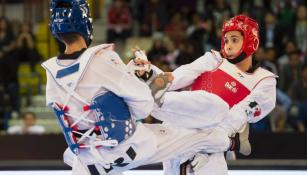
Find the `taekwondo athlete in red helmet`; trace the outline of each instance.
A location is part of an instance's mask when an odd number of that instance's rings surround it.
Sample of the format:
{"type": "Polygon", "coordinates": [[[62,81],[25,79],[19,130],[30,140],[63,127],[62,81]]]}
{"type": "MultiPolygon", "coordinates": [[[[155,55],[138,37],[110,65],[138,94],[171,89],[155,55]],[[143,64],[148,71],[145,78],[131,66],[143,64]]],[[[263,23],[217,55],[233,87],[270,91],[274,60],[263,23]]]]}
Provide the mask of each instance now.
{"type": "MultiPolygon", "coordinates": [[[[216,142],[220,139],[228,139],[224,136],[232,137],[235,133],[239,133],[245,130],[246,132],[239,138],[248,142],[248,128],[244,128],[246,123],[254,123],[262,119],[275,107],[276,97],[276,80],[277,76],[259,66],[252,56],[257,49],[259,44],[259,28],[256,21],[244,15],[237,15],[224,23],[222,30],[221,52],[212,50],[189,64],[181,66],[172,73],[174,79],[168,90],[159,101],[152,113],[152,115],[165,123],[179,126],[183,128],[206,129],[212,130],[212,133],[220,133],[221,137],[216,137],[217,134],[212,135],[212,143],[216,142]],[[186,87],[191,87],[191,91],[184,91],[176,92],[174,91],[186,87]]],[[[223,174],[227,173],[227,166],[222,153],[217,153],[209,156],[209,161],[204,167],[204,171],[200,170],[196,171],[196,174],[202,174],[210,172],[217,174],[223,174]],[[220,166],[217,168],[213,165],[220,166]]],[[[250,154],[250,145],[237,150],[246,155],[250,154]]],[[[170,161],[167,167],[177,167],[169,164],[178,163],[178,161],[170,161]]],[[[153,71],[157,72],[161,71],[157,67],[151,66],[153,71]]],[[[210,140],[210,134],[205,139],[210,140]]],[[[169,174],[175,174],[171,170],[169,174]]]]}

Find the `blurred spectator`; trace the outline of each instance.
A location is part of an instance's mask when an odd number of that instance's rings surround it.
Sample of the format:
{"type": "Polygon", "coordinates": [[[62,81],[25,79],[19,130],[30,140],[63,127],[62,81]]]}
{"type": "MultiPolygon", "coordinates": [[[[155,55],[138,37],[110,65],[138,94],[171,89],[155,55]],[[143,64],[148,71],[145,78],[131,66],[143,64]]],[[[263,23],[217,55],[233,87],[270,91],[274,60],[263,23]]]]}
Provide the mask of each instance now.
{"type": "Polygon", "coordinates": [[[189,25],[187,29],[187,33],[186,33],[188,37],[196,30],[197,30],[197,29],[202,27],[201,25],[203,21],[202,20],[199,14],[197,13],[193,14],[192,15],[191,24],[189,25]]]}
{"type": "Polygon", "coordinates": [[[287,113],[280,105],[276,105],[276,106],[273,111],[269,114],[270,123],[271,131],[274,132],[285,132],[286,128],[287,114],[287,113]]]}
{"type": "Polygon", "coordinates": [[[15,47],[14,38],[11,27],[7,19],[3,18],[0,18],[0,85],[4,85],[3,86],[5,90],[5,93],[9,94],[11,111],[12,110],[17,111],[19,111],[19,94],[18,96],[19,90],[18,77],[17,73],[18,67],[18,61],[15,55],[15,47]]]}
{"type": "Polygon", "coordinates": [[[170,40],[169,39],[166,43],[165,41],[165,47],[167,51],[167,53],[164,58],[164,61],[168,64],[170,69],[173,70],[177,68],[179,66],[176,64],[176,60],[178,56],[180,51],[178,50],[180,49],[176,48],[174,43],[170,40]]]}
{"type": "Polygon", "coordinates": [[[284,52],[285,50],[285,54],[284,54],[280,57],[279,57],[277,61],[278,62],[278,66],[280,72],[282,68],[289,63],[289,54],[297,50],[298,49],[297,46],[296,42],[293,40],[288,40],[285,45],[284,52]]]}
{"type": "Polygon", "coordinates": [[[34,72],[35,70],[35,66],[41,59],[41,57],[38,52],[35,46],[36,46],[36,41],[34,36],[31,30],[32,28],[30,24],[28,23],[22,23],[19,30],[19,35],[17,36],[16,47],[17,47],[16,54],[18,55],[16,55],[19,59],[20,62],[26,62],[30,63],[31,71],[34,72]]]}
{"type": "Polygon", "coordinates": [[[4,86],[0,85],[0,134],[2,130],[3,131],[6,131],[8,126],[8,121],[10,117],[10,109],[11,111],[10,103],[11,105],[9,96],[5,91],[5,90],[4,86]]]}
{"type": "Polygon", "coordinates": [[[291,52],[289,55],[289,64],[285,65],[282,69],[279,79],[279,83],[281,90],[289,94],[290,86],[291,88],[291,84],[290,82],[294,83],[294,84],[300,81],[301,73],[301,68],[302,64],[300,59],[300,55],[301,53],[298,49],[297,51],[291,52]]]}
{"type": "Polygon", "coordinates": [[[154,63],[161,62],[161,61],[163,58],[167,53],[166,48],[165,49],[163,38],[159,36],[155,37],[157,38],[154,38],[153,45],[151,49],[149,51],[147,55],[148,55],[148,59],[154,64],[154,63]]]}
{"type": "Polygon", "coordinates": [[[292,104],[292,100],[289,95],[282,91],[278,88],[277,87],[276,98],[277,98],[276,101],[277,105],[279,105],[283,110],[284,111],[289,111],[290,108],[292,104]]]}
{"type": "Polygon", "coordinates": [[[283,38],[288,39],[293,37],[294,35],[294,28],[293,28],[295,20],[295,12],[294,5],[292,0],[282,0],[284,1],[280,1],[280,7],[278,15],[278,21],[280,25],[280,27],[283,31],[283,38]]]}
{"type": "Polygon", "coordinates": [[[223,23],[226,19],[228,19],[233,16],[233,14],[232,10],[230,6],[226,1],[227,0],[215,0],[214,3],[214,4],[210,10],[212,14],[211,13],[213,20],[214,24],[216,28],[220,29],[223,23]]]}
{"type": "Polygon", "coordinates": [[[249,1],[240,0],[240,13],[245,13],[250,12],[250,16],[257,21],[258,21],[259,24],[261,24],[263,23],[264,15],[268,12],[272,11],[270,5],[268,5],[268,2],[264,0],[254,0],[253,2],[249,1]]]}
{"type": "Polygon", "coordinates": [[[194,1],[188,0],[167,0],[169,1],[168,10],[171,13],[169,14],[173,14],[177,12],[181,14],[182,23],[187,26],[190,24],[191,19],[192,15],[196,12],[196,6],[197,0],[192,0],[194,1]]]}
{"type": "Polygon", "coordinates": [[[273,63],[272,68],[270,71],[277,75],[278,75],[277,62],[277,51],[275,47],[269,47],[265,48],[265,57],[268,62],[273,63]]]}
{"type": "Polygon", "coordinates": [[[138,6],[136,12],[140,25],[140,35],[143,36],[150,36],[155,33],[163,31],[165,26],[168,21],[169,17],[168,12],[166,7],[167,7],[166,1],[160,0],[149,0],[151,1],[138,0],[138,6]]]}
{"type": "Polygon", "coordinates": [[[8,134],[42,134],[45,132],[45,128],[42,126],[36,124],[36,117],[35,113],[29,112],[27,112],[22,115],[22,125],[18,125],[9,127],[8,130],[8,134]]]}
{"type": "Polygon", "coordinates": [[[130,10],[129,7],[125,1],[126,0],[115,0],[111,6],[108,11],[107,22],[107,42],[109,43],[113,42],[117,40],[124,41],[126,40],[126,38],[130,37],[132,32],[132,15],[130,10]]]}
{"type": "Polygon", "coordinates": [[[171,71],[170,66],[169,68],[169,64],[165,59],[165,57],[167,53],[167,51],[164,44],[164,40],[163,40],[162,36],[156,36],[154,40],[152,48],[149,50],[148,55],[148,59],[155,65],[165,72],[167,72],[171,71]]]}
{"type": "Polygon", "coordinates": [[[186,33],[187,26],[183,23],[182,22],[182,18],[180,13],[175,13],[172,17],[170,23],[167,24],[165,28],[165,32],[175,44],[176,45],[178,46],[186,37],[185,33],[186,33]]]}
{"type": "Polygon", "coordinates": [[[8,66],[10,62],[11,53],[14,48],[14,37],[8,21],[8,20],[4,18],[0,18],[0,80],[1,84],[7,84],[9,77],[7,77],[10,71],[8,66]]]}
{"type": "Polygon", "coordinates": [[[217,41],[216,43],[216,38],[215,29],[213,23],[214,22],[210,19],[208,19],[204,21],[201,20],[199,15],[198,14],[194,14],[193,17],[193,24],[188,28],[187,32],[189,39],[190,41],[191,39],[191,44],[193,44],[195,48],[195,53],[197,56],[198,57],[204,54],[205,52],[215,48],[217,41]]]}
{"type": "Polygon", "coordinates": [[[292,103],[292,101],[289,96],[277,88],[276,101],[276,106],[275,108],[269,115],[271,127],[272,132],[285,132],[286,130],[287,121],[288,115],[287,117],[287,112],[290,108],[292,103]]]}
{"type": "Polygon", "coordinates": [[[267,47],[271,48],[274,47],[277,49],[277,53],[280,53],[282,44],[282,37],[280,36],[283,36],[281,30],[282,30],[277,24],[276,18],[273,13],[269,12],[265,14],[264,21],[264,25],[262,26],[260,26],[260,43],[263,47],[267,47]]]}
{"type": "MultiPolygon", "coordinates": [[[[228,1],[224,0],[215,0],[213,1],[206,1],[205,4],[205,13],[203,14],[203,18],[207,20],[211,20],[213,24],[212,25],[212,35],[211,37],[215,38],[214,41],[209,41],[214,45],[213,48],[218,50],[220,49],[221,33],[221,29],[224,22],[225,21],[230,18],[234,16],[230,4],[229,6],[228,1]]],[[[232,0],[231,3],[233,3],[232,0]]]]}
{"type": "Polygon", "coordinates": [[[277,68],[275,64],[273,63],[275,59],[275,52],[274,48],[268,48],[264,49],[261,47],[259,47],[255,54],[255,59],[259,62],[260,66],[272,72],[277,75],[278,75],[277,68]]]}
{"type": "Polygon", "coordinates": [[[295,37],[298,44],[299,49],[304,53],[306,53],[307,51],[307,15],[306,6],[300,5],[297,10],[296,18],[295,31],[295,37]]]}
{"type": "Polygon", "coordinates": [[[293,115],[297,114],[297,116],[294,116],[296,120],[296,124],[295,122],[297,128],[300,132],[304,132],[307,126],[307,65],[305,64],[302,70],[301,74],[302,78],[298,81],[294,83],[290,90],[290,94],[293,100],[294,100],[294,104],[293,109],[296,110],[293,115]]]}
{"type": "Polygon", "coordinates": [[[195,48],[194,47],[191,43],[191,41],[187,40],[184,41],[184,42],[180,44],[179,49],[179,54],[176,60],[176,63],[178,66],[191,63],[193,61],[198,58],[195,52],[195,48]]]}

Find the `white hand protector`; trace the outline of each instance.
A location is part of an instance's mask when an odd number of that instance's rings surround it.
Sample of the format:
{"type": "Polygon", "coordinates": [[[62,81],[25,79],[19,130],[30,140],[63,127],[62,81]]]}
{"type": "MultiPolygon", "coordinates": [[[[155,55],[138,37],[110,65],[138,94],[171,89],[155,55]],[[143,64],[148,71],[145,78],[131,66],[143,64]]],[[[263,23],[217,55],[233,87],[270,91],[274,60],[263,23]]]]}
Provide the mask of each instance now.
{"type": "Polygon", "coordinates": [[[128,66],[129,70],[134,73],[140,78],[141,77],[145,74],[147,74],[151,72],[151,65],[149,61],[148,60],[147,56],[144,51],[139,49],[140,48],[134,48],[133,51],[135,58],[130,61],[127,66],[128,66]]]}
{"type": "Polygon", "coordinates": [[[207,164],[209,160],[209,156],[208,154],[198,153],[191,159],[191,164],[190,162],[193,173],[194,172],[200,169],[207,164]]]}
{"type": "Polygon", "coordinates": [[[145,54],[144,50],[142,50],[138,48],[137,48],[133,50],[134,52],[135,59],[139,59],[143,60],[148,61],[147,55],[145,54]]]}

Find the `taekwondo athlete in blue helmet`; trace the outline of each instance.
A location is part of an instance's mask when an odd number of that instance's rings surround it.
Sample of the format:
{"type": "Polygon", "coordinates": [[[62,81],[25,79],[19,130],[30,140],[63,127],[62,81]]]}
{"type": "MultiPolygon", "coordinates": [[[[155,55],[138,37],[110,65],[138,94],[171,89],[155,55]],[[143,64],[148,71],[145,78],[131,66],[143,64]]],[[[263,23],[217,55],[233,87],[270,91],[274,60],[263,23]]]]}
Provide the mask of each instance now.
{"type": "MultiPolygon", "coordinates": [[[[230,141],[213,147],[209,145],[204,138],[209,133],[157,124],[152,125],[136,123],[136,120],[146,118],[153,108],[154,102],[152,95],[155,95],[166,87],[159,86],[158,79],[148,86],[143,82],[139,81],[128,69],[114,50],[113,44],[103,44],[93,47],[89,47],[92,39],[92,24],[86,0],[52,0],[50,4],[51,15],[50,20],[50,29],[54,37],[66,45],[65,53],[49,59],[42,64],[46,71],[47,76],[46,97],[47,103],[53,110],[58,120],[68,146],[64,154],[64,162],[72,167],[72,175],[95,175],[109,174],[114,175],[131,168],[146,164],[159,162],[182,156],[192,155],[209,147],[209,152],[218,152],[222,149],[228,149],[230,141]]],[[[162,76],[162,81],[168,82],[167,78],[162,76]]]]}
{"type": "Polygon", "coordinates": [[[136,154],[136,150],[129,145],[120,148],[124,151],[118,151],[117,146],[138,132],[135,120],[147,117],[151,110],[153,105],[153,101],[150,89],[127,71],[126,66],[115,51],[113,44],[103,44],[93,47],[89,47],[93,37],[92,34],[93,30],[90,15],[88,3],[84,0],[53,0],[50,4],[50,29],[54,37],[65,44],[66,48],[64,53],[49,59],[41,65],[46,69],[47,76],[46,99],[48,105],[52,108],[56,115],[69,148],[64,154],[64,161],[70,165],[75,167],[77,174],[88,174],[97,171],[108,171],[113,167],[109,166],[117,160],[112,157],[103,157],[99,154],[99,150],[104,149],[110,149],[109,153],[120,152],[124,152],[123,158],[129,160],[135,159],[136,154]],[[102,162],[105,166],[100,166],[99,170],[94,166],[98,162],[102,162]],[[85,168],[78,168],[78,165],[86,165],[85,168]]]}

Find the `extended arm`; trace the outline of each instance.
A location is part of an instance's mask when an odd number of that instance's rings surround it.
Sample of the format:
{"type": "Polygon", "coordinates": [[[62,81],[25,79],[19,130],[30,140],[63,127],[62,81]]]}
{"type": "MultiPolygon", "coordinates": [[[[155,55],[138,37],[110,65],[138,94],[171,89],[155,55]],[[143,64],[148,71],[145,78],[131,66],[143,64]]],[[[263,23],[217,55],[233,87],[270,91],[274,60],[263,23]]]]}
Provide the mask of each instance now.
{"type": "Polygon", "coordinates": [[[109,51],[104,53],[98,59],[102,59],[105,64],[99,65],[99,70],[104,70],[99,75],[108,80],[109,83],[103,86],[117,95],[123,98],[129,107],[131,114],[138,119],[146,118],[150,113],[152,109],[153,105],[153,99],[150,90],[146,84],[140,81],[132,74],[128,70],[127,66],[124,64],[116,53],[112,51],[109,51]],[[110,74],[106,74],[106,72],[110,72],[110,74]]]}
{"type": "Polygon", "coordinates": [[[175,70],[173,72],[174,79],[171,86],[169,90],[175,90],[183,88],[191,85],[198,76],[207,71],[215,70],[222,60],[222,58],[217,57],[214,53],[210,52],[206,52],[203,56],[197,59],[191,63],[189,64],[183,65],[179,67],[175,70]]]}

